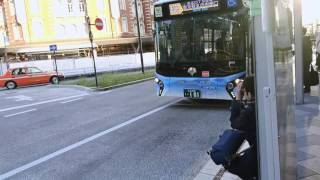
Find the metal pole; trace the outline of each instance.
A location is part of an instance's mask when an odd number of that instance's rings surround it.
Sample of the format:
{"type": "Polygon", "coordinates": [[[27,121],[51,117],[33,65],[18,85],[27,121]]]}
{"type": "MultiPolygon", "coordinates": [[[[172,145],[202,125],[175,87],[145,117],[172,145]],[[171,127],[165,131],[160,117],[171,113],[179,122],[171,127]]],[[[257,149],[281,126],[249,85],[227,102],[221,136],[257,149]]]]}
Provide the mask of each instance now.
{"type": "Polygon", "coordinates": [[[0,58],[0,75],[3,75],[3,70],[2,61],[3,61],[1,57],[0,58]]]}
{"type": "Polygon", "coordinates": [[[91,28],[90,18],[88,14],[88,7],[87,2],[88,1],[84,0],[85,8],[85,14],[87,25],[90,43],[91,43],[91,52],[93,63],[94,68],[95,82],[97,88],[98,86],[98,82],[97,77],[96,66],[94,54],[93,40],[93,36],[91,28]]]}
{"type": "Polygon", "coordinates": [[[141,70],[144,75],[144,64],[143,55],[142,44],[140,30],[140,25],[138,13],[137,2],[137,0],[133,1],[135,2],[135,8],[136,18],[137,24],[138,40],[140,52],[141,66],[141,70]]]}
{"type": "Polygon", "coordinates": [[[94,71],[95,79],[96,87],[98,87],[98,82],[97,77],[96,66],[94,53],[93,40],[93,35],[91,29],[90,17],[88,15],[87,17],[87,22],[89,33],[89,37],[91,45],[91,53],[94,67],[94,71]]]}
{"type": "MultiPolygon", "coordinates": [[[[53,53],[55,65],[55,69],[57,77],[59,78],[58,71],[58,67],[56,59],[56,52],[55,49],[53,53]]],[[[58,83],[59,85],[59,80],[58,83]]]]}
{"type": "Polygon", "coordinates": [[[304,98],[303,79],[303,40],[302,23],[301,0],[295,0],[294,5],[294,20],[295,48],[295,90],[296,98],[295,96],[296,104],[303,104],[304,102],[304,98]]]}

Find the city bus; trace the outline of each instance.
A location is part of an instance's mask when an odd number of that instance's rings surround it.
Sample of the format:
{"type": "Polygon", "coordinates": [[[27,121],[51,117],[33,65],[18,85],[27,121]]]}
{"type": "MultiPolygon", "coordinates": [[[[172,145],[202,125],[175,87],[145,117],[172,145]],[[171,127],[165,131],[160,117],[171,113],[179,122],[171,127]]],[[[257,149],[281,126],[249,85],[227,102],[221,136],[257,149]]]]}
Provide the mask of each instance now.
{"type": "Polygon", "coordinates": [[[236,82],[240,79],[246,76],[246,70],[250,53],[249,21],[250,17],[248,4],[241,0],[183,0],[179,1],[161,0],[154,4],[155,30],[156,78],[155,78],[158,96],[168,96],[185,97],[195,99],[215,99],[230,100],[235,97],[236,86],[236,82]]]}

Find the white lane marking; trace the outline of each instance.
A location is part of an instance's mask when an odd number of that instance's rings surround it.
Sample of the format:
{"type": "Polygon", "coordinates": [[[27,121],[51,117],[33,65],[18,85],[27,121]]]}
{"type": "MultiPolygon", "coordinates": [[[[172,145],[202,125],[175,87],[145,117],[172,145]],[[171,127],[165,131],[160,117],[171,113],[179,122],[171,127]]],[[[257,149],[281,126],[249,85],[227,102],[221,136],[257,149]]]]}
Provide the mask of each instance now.
{"type": "Polygon", "coordinates": [[[21,172],[31,168],[49,160],[65,153],[76,148],[92,141],[102,136],[106,135],[123,127],[133,123],[143,118],[162,110],[176,103],[182,99],[180,99],[173,102],[172,102],[160,107],[138,116],[125,122],[115,126],[111,128],[94,135],[75,143],[64,148],[47,155],[27,164],[0,175],[0,179],[5,179],[13,176],[21,172]]]}
{"type": "Polygon", "coordinates": [[[5,97],[5,99],[15,99],[16,102],[25,101],[32,101],[33,99],[33,98],[28,96],[22,95],[19,95],[15,96],[5,97]]]}
{"type": "Polygon", "coordinates": [[[81,95],[77,95],[66,97],[54,99],[38,102],[25,105],[18,106],[6,108],[4,109],[0,109],[0,112],[2,112],[14,110],[28,107],[32,107],[33,106],[45,104],[54,102],[61,101],[74,98],[81,97],[89,95],[90,94],[79,94],[81,95]]]}
{"type": "Polygon", "coordinates": [[[30,112],[36,111],[38,109],[30,109],[32,110],[28,110],[16,113],[3,116],[6,118],[18,115],[24,114],[30,112]]]}
{"type": "Polygon", "coordinates": [[[105,94],[112,92],[112,90],[108,90],[108,91],[101,92],[99,93],[100,95],[105,94]]]}
{"type": "Polygon", "coordinates": [[[66,101],[62,102],[59,103],[65,104],[71,102],[72,102],[83,99],[82,97],[80,98],[78,98],[66,101]]]}

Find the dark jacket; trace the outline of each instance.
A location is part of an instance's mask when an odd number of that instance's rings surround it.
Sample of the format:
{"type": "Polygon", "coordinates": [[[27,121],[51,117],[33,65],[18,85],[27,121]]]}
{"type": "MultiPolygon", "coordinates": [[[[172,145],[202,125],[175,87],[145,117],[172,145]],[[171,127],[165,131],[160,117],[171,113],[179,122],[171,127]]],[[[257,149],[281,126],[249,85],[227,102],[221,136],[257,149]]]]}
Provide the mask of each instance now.
{"type": "Polygon", "coordinates": [[[232,128],[237,129],[244,132],[246,140],[248,141],[251,147],[245,150],[241,156],[238,156],[233,159],[228,167],[225,167],[230,173],[238,175],[241,179],[247,180],[256,179],[258,176],[258,162],[257,157],[256,134],[256,124],[255,103],[248,103],[244,104],[244,103],[240,101],[234,100],[231,105],[231,115],[230,119],[232,128]]]}
{"type": "Polygon", "coordinates": [[[310,65],[312,61],[312,43],[310,37],[311,36],[304,36],[303,41],[303,74],[304,84],[308,90],[310,87],[310,73],[309,71],[310,65]]]}
{"type": "Polygon", "coordinates": [[[256,143],[256,123],[255,104],[253,103],[249,103],[245,104],[242,102],[237,100],[233,100],[231,106],[231,115],[230,120],[232,129],[237,129],[244,132],[246,140],[248,141],[250,145],[255,145],[256,143]]]}

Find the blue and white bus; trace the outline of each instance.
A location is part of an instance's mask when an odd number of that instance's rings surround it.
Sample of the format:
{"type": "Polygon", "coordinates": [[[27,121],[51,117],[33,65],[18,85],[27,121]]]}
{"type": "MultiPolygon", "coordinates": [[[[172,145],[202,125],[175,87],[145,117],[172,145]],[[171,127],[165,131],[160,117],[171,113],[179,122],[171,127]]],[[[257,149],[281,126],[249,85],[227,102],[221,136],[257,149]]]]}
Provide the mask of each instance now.
{"type": "Polygon", "coordinates": [[[250,52],[249,21],[249,9],[242,0],[188,0],[176,1],[160,0],[154,5],[155,27],[156,67],[156,74],[157,92],[159,96],[169,96],[186,97],[196,99],[221,99],[228,100],[234,97],[234,89],[237,79],[242,78],[246,75],[246,65],[247,67],[250,52]]]}

